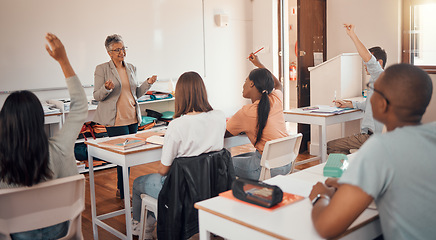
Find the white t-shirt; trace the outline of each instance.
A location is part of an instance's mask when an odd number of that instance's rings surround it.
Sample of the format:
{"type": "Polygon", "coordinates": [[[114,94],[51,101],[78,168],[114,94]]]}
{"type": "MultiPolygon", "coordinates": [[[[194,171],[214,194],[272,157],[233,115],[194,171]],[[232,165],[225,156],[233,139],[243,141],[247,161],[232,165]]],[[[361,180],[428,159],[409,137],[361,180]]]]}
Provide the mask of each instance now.
{"type": "Polygon", "coordinates": [[[385,134],[375,134],[364,143],[338,182],[357,186],[374,198],[379,212],[384,239],[433,239],[436,235],[436,209],[435,205],[436,197],[436,122],[428,124],[398,128],[385,134]]]}
{"type": "Polygon", "coordinates": [[[224,136],[226,129],[226,121],[224,113],[218,110],[212,110],[212,111],[200,113],[195,115],[184,115],[171,121],[165,134],[164,143],[162,151],[161,163],[166,166],[170,166],[175,158],[180,157],[186,157],[197,156],[203,153],[222,150],[224,142],[224,136]]]}

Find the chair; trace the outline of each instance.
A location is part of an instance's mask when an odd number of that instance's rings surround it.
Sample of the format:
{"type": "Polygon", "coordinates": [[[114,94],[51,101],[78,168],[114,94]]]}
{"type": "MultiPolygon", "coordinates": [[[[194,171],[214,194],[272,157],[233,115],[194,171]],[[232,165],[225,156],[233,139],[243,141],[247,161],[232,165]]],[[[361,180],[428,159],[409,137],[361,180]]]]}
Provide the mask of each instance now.
{"type": "Polygon", "coordinates": [[[226,148],[216,152],[205,153],[195,157],[183,157],[175,159],[168,174],[158,199],[145,194],[141,194],[142,201],[140,227],[140,235],[138,239],[142,240],[145,232],[147,212],[152,210],[158,222],[158,239],[186,239],[198,232],[198,215],[197,211],[194,207],[194,203],[203,200],[216,196],[221,192],[231,189],[231,185],[235,177],[233,165],[231,159],[231,154],[226,148]],[[177,227],[170,224],[164,223],[168,217],[171,218],[175,217],[181,219],[173,219],[178,223],[177,227]],[[167,226],[171,225],[171,231],[165,231],[167,226]],[[158,210],[158,206],[166,206],[158,210]],[[160,216],[164,217],[158,218],[158,211],[160,216]]]}
{"type": "Polygon", "coordinates": [[[271,174],[270,170],[273,168],[281,167],[286,165],[292,162],[292,167],[288,175],[294,171],[295,160],[298,155],[300,146],[302,139],[302,135],[303,134],[299,133],[294,135],[273,140],[266,142],[262,156],[260,164],[262,167],[261,173],[259,179],[261,181],[271,178],[271,174]]]}
{"type": "Polygon", "coordinates": [[[142,198],[141,207],[140,232],[140,234],[138,240],[143,240],[144,238],[146,227],[146,220],[148,212],[149,211],[153,212],[157,220],[158,216],[158,213],[157,208],[158,204],[158,200],[146,194],[141,194],[141,200],[142,198]]]}
{"type": "Polygon", "coordinates": [[[23,187],[0,190],[0,239],[10,239],[10,233],[23,232],[43,228],[70,220],[68,232],[66,236],[60,239],[83,239],[81,227],[81,214],[85,207],[85,177],[81,174],[48,181],[29,187],[23,187]]]}

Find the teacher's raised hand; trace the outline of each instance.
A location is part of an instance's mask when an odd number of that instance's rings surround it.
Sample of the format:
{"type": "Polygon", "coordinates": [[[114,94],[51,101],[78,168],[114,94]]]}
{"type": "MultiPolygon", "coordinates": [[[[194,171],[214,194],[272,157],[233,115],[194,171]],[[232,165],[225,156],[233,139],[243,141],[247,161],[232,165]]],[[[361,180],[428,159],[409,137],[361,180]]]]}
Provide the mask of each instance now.
{"type": "Polygon", "coordinates": [[[147,79],[147,82],[150,84],[152,84],[156,82],[157,80],[157,75],[153,75],[153,76],[147,79]]]}

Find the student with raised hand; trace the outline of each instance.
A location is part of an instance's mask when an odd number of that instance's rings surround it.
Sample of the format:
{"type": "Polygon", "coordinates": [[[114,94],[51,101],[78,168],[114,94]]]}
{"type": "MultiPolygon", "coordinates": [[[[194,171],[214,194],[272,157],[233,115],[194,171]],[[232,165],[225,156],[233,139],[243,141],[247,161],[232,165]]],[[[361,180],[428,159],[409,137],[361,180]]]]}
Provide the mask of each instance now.
{"type": "MultiPolygon", "coordinates": [[[[238,111],[227,121],[226,132],[226,137],[234,136],[244,132],[256,149],[256,151],[238,155],[232,158],[236,176],[247,179],[258,180],[260,175],[261,169],[260,162],[265,144],[268,141],[288,136],[283,113],[283,100],[282,85],[278,79],[261,63],[256,55],[251,53],[249,59],[257,68],[251,71],[243,86],[243,97],[250,99],[252,103],[244,106],[238,111]]],[[[278,168],[271,169],[271,177],[281,174],[287,174],[291,170],[292,164],[278,168]]]]}
{"type": "Polygon", "coordinates": [[[431,99],[433,86],[429,75],[419,68],[408,64],[397,64],[386,69],[372,87],[374,92],[370,100],[373,110],[373,115],[375,119],[385,124],[388,132],[384,134],[374,134],[360,149],[350,163],[348,168],[337,182],[327,179],[326,184],[318,183],[313,187],[309,197],[313,201],[312,220],[317,231],[323,238],[332,238],[344,232],[352,223],[369,205],[374,200],[377,206],[381,223],[384,239],[433,239],[436,234],[436,210],[434,203],[436,196],[436,176],[434,171],[436,167],[436,122],[422,124],[421,119],[431,99]]]}
{"type": "MultiPolygon", "coordinates": [[[[175,110],[174,119],[169,124],[165,134],[160,164],[158,173],[150,174],[139,177],[134,180],[132,198],[133,212],[132,229],[133,235],[139,235],[140,227],[138,223],[141,217],[141,199],[140,195],[144,193],[152,197],[157,199],[164,183],[167,175],[175,158],[198,156],[199,154],[222,150],[224,142],[225,126],[226,122],[224,113],[211,107],[208,101],[206,88],[200,75],[195,72],[185,72],[179,78],[176,85],[175,94],[175,110]]],[[[149,213],[146,220],[148,229],[145,229],[145,239],[152,239],[152,234],[156,220],[153,214],[149,213]]]]}
{"type": "MultiPolygon", "coordinates": [[[[62,128],[54,137],[48,138],[44,129],[44,113],[39,99],[29,91],[17,91],[10,94],[6,100],[0,113],[0,189],[34,185],[46,181],[78,174],[73,148],[77,137],[86,118],[88,109],[87,100],[83,87],[70,64],[63,43],[53,34],[47,32],[46,39],[49,44],[46,49],[50,56],[58,62],[64,74],[71,99],[70,111],[62,128]]],[[[68,228],[68,221],[53,226],[21,233],[12,234],[12,239],[38,239],[37,236],[42,236],[46,239],[57,239],[66,235],[68,228]]]]}
{"type": "MultiPolygon", "coordinates": [[[[373,118],[371,105],[368,100],[361,101],[335,100],[335,106],[343,108],[356,108],[364,111],[364,115],[361,126],[361,133],[351,136],[330,141],[327,144],[327,153],[338,153],[349,154],[351,149],[359,149],[362,144],[374,133],[381,133],[383,129],[383,124],[382,124],[373,118]]],[[[370,99],[373,93],[372,87],[374,83],[379,77],[383,70],[386,64],[387,56],[386,52],[378,46],[367,49],[357,36],[354,30],[355,26],[351,24],[344,24],[344,28],[354,44],[365,65],[366,72],[370,75],[369,86],[371,86],[368,90],[367,95],[367,99],[370,99]]]]}
{"type": "MultiPolygon", "coordinates": [[[[94,76],[94,89],[93,96],[99,103],[95,114],[94,121],[105,126],[109,137],[136,133],[141,120],[140,108],[137,99],[147,91],[157,79],[156,74],[150,77],[140,85],[137,84],[136,73],[136,67],[129,63],[125,62],[127,48],[124,44],[122,37],[118,34],[108,35],[105,41],[105,47],[111,61],[96,66],[94,76]]],[[[124,199],[122,168],[117,165],[117,188],[116,197],[124,199]]]]}

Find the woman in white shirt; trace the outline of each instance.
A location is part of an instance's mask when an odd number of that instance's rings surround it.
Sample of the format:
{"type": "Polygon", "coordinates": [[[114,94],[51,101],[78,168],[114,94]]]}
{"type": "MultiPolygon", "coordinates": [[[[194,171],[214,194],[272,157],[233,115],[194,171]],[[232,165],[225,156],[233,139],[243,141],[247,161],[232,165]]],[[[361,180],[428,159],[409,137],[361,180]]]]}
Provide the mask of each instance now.
{"type": "MultiPolygon", "coordinates": [[[[138,223],[140,219],[141,207],[141,200],[140,195],[144,193],[157,199],[160,191],[172,164],[174,159],[180,157],[188,157],[197,156],[203,153],[222,150],[223,146],[224,135],[226,130],[226,122],[224,113],[218,110],[213,110],[208,101],[206,89],[203,81],[200,75],[195,72],[186,72],[180,76],[177,82],[175,93],[175,110],[174,119],[169,125],[166,132],[162,151],[162,155],[158,173],[150,174],[136,178],[133,185],[133,210],[132,231],[134,235],[139,235],[139,228],[138,223]]],[[[155,220],[154,215],[150,214],[147,218],[147,226],[151,226],[146,230],[145,239],[152,239],[151,234],[154,229],[155,220]]]]}

